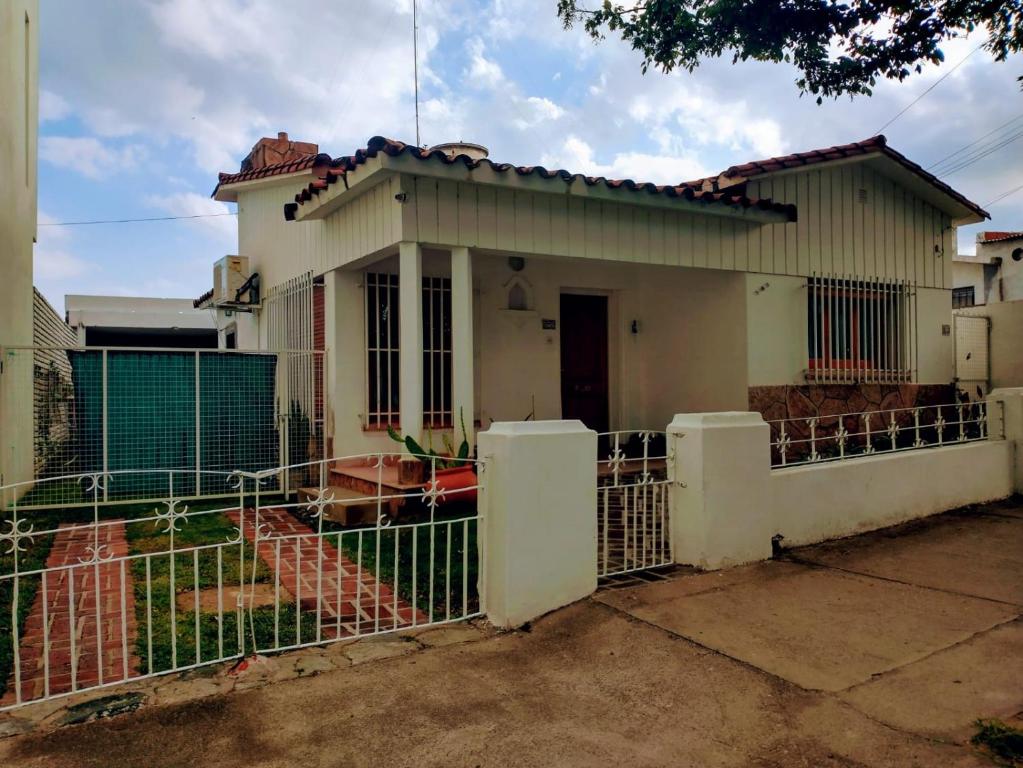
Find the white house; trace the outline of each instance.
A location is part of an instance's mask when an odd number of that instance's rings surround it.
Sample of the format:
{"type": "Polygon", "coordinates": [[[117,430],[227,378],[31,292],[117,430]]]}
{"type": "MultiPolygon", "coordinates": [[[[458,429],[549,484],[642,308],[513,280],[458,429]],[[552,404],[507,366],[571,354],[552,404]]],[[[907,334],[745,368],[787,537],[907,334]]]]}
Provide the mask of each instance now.
{"type": "Polygon", "coordinates": [[[579,418],[594,429],[659,428],[681,411],[761,410],[769,418],[819,411],[832,413],[950,399],[953,368],[951,289],[957,225],[983,221],[985,211],[887,145],[885,137],[734,166],[713,177],[666,187],[493,162],[479,145],[457,144],[421,149],[377,136],[353,155],[333,158],[283,135],[258,142],[238,173],[221,174],[214,198],[238,203],[239,251],[259,278],[260,296],[252,314],[233,314],[240,348],[325,347],[327,449],[337,455],[393,448],[383,431],[388,424],[423,438],[458,426],[459,415],[483,427],[502,420],[579,418]]]}
{"type": "Polygon", "coordinates": [[[962,254],[956,256],[953,269],[953,289],[956,308],[1004,302],[1023,300],[1023,232],[985,231],[977,233],[975,255],[962,254]]]}

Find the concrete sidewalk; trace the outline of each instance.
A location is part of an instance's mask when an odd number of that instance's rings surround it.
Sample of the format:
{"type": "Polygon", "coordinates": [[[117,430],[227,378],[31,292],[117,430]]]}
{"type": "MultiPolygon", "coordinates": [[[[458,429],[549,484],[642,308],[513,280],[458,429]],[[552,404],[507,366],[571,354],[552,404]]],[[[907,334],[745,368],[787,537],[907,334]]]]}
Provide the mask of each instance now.
{"type": "Polygon", "coordinates": [[[273,685],[171,706],[151,706],[118,718],[0,740],[0,764],[35,766],[247,766],[472,765],[875,766],[990,766],[967,742],[974,718],[995,716],[1010,719],[1023,709],[1023,511],[1017,501],[951,514],[901,528],[794,552],[779,561],[713,574],[683,575],[661,582],[605,591],[536,622],[531,630],[424,650],[273,685]]]}

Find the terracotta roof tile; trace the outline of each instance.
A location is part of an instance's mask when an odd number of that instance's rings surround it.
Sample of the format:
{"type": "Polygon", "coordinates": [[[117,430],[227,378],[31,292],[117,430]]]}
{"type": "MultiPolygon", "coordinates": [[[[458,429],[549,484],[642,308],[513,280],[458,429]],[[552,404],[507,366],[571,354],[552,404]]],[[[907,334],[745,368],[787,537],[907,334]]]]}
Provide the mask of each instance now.
{"type": "Polygon", "coordinates": [[[535,176],[545,179],[559,178],[567,184],[580,181],[588,186],[602,185],[612,189],[624,189],[639,193],[644,193],[744,208],[752,208],[783,213],[792,221],[796,220],[795,205],[777,203],[771,200],[749,198],[740,190],[706,190],[686,184],[674,185],[658,185],[626,179],[610,179],[573,173],[566,170],[553,170],[538,166],[517,166],[507,163],[497,163],[487,159],[475,160],[466,155],[449,156],[442,152],[424,149],[398,141],[378,136],[369,139],[366,147],[352,155],[331,159],[328,155],[318,154],[311,166],[319,178],[305,186],[295,197],[295,202],[285,205],[285,218],[293,220],[299,206],[312,199],[332,184],[340,181],[347,186],[347,174],[367,161],[381,153],[391,157],[407,155],[423,162],[438,162],[448,165],[459,163],[470,169],[486,164],[497,173],[513,172],[520,176],[535,176]]]}
{"type": "MultiPolygon", "coordinates": [[[[754,161],[732,166],[725,170],[720,176],[742,179],[776,172],[790,168],[798,167],[876,153],[882,154],[903,166],[977,214],[985,218],[991,218],[987,212],[935,176],[887,145],[887,139],[883,134],[862,141],[754,161]]],[[[696,183],[704,182],[708,180],[700,180],[696,183]]]]}
{"type": "Polygon", "coordinates": [[[312,167],[318,155],[313,153],[303,157],[269,165],[260,168],[232,173],[219,173],[217,186],[214,190],[213,195],[223,186],[235,183],[281,175],[307,170],[312,167]]]}
{"type": "Polygon", "coordinates": [[[984,243],[1008,241],[1023,238],[1023,232],[1010,232],[986,231],[979,234],[979,242],[984,243]]]}
{"type": "Polygon", "coordinates": [[[211,288],[193,301],[193,306],[196,308],[201,308],[209,302],[213,297],[214,289],[211,288]]]}

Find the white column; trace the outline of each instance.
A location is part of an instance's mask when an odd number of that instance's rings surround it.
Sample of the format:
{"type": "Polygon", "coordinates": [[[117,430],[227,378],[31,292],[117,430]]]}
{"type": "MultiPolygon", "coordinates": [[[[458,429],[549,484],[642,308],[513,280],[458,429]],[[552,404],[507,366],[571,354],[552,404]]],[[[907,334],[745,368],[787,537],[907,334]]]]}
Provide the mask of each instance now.
{"type": "Polygon", "coordinates": [[[363,453],[363,416],[366,406],[366,379],[365,290],[362,284],[364,276],[361,272],[336,269],[325,274],[325,346],[327,371],[326,396],[324,405],[328,431],[327,458],[363,453]]]}
{"type": "Polygon", "coordinates": [[[772,555],[771,539],[772,535],[769,428],[759,413],[747,412],[677,414],[668,429],[669,453],[675,456],[671,511],[671,531],[675,561],[711,570],[766,559],[772,555]]]}
{"type": "Polygon", "coordinates": [[[420,244],[413,242],[402,242],[399,246],[399,292],[400,398],[399,415],[401,431],[405,436],[411,436],[418,441],[422,441],[423,401],[423,342],[422,319],[422,257],[420,244]]]}
{"type": "Polygon", "coordinates": [[[480,455],[487,463],[480,497],[485,537],[482,590],[483,608],[492,622],[498,627],[514,627],[591,594],[597,586],[597,526],[596,433],[586,428],[579,420],[566,421],[496,422],[478,436],[480,455]]]}
{"type": "MultiPolygon", "coordinates": [[[[1012,470],[1015,493],[1023,493],[1023,388],[999,388],[990,392],[986,398],[988,434],[994,439],[1001,437],[1013,443],[1011,456],[1013,465],[1012,470]]],[[[968,414],[970,409],[964,409],[964,415],[968,414]]]]}
{"type": "Polygon", "coordinates": [[[473,297],[472,258],[468,248],[460,247],[451,250],[451,313],[452,355],[452,409],[456,445],[461,438],[460,425],[464,422],[471,455],[472,447],[475,443],[474,422],[473,297]]]}

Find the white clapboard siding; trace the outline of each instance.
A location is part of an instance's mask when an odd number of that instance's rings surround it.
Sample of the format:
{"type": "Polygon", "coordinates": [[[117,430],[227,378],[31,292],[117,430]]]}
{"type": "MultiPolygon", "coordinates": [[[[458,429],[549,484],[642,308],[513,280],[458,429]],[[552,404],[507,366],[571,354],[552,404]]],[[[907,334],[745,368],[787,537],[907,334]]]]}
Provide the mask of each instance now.
{"type": "Polygon", "coordinates": [[[748,183],[748,195],[797,205],[798,222],[767,224],[715,215],[427,177],[393,176],[319,221],[284,222],[283,207],[296,191],[286,186],[240,193],[240,253],[249,256],[268,288],[309,270],[315,275],[394,247],[401,239],[441,246],[458,246],[539,255],[807,276],[816,273],[899,280],[926,287],[950,288],[952,255],[955,251],[955,233],[948,216],[861,162],[783,174],[748,183]],[[394,198],[399,191],[407,194],[404,204],[394,198]]]}
{"type": "Polygon", "coordinates": [[[295,222],[285,222],[283,211],[285,203],[291,202],[300,186],[281,185],[239,192],[239,254],[249,257],[251,270],[260,272],[265,290],[307,272],[317,275],[400,242],[400,205],[394,198],[399,188],[399,179],[395,177],[370,189],[322,220],[295,222]]]}

